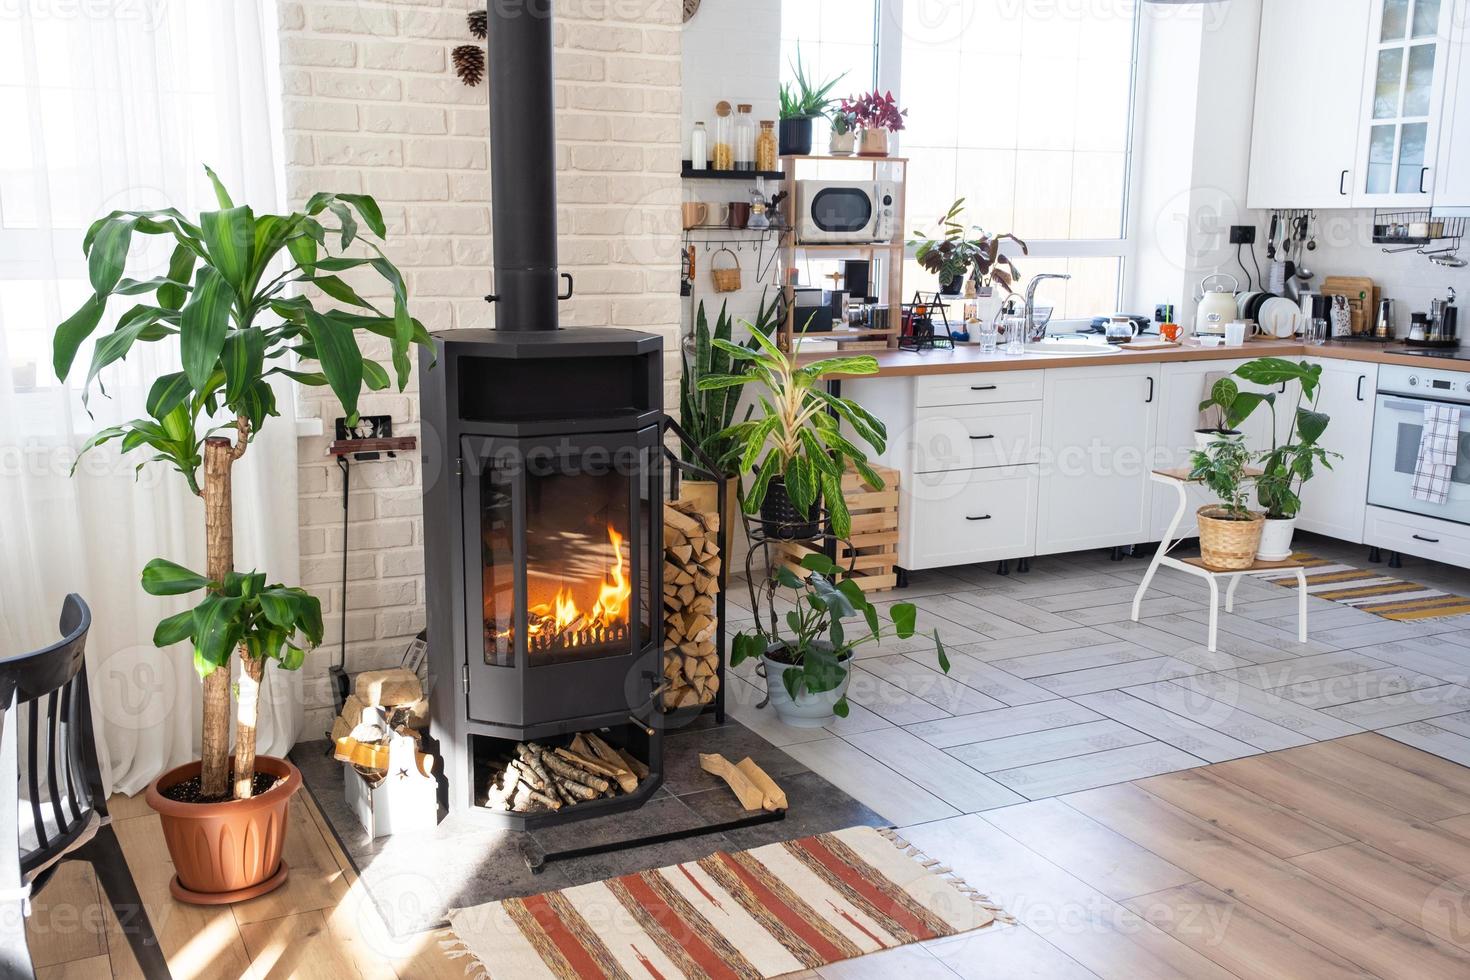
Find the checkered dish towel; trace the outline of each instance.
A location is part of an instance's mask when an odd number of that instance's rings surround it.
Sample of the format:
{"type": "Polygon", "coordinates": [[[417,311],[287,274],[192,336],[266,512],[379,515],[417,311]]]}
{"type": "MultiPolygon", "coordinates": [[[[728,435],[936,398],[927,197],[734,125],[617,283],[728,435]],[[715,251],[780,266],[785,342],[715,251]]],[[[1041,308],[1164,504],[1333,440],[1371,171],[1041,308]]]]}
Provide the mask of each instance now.
{"type": "Polygon", "coordinates": [[[1452,405],[1427,404],[1424,411],[1425,418],[1411,491],[1415,499],[1436,504],[1444,504],[1448,497],[1453,469],[1456,463],[1460,430],[1460,408],[1452,405]]]}

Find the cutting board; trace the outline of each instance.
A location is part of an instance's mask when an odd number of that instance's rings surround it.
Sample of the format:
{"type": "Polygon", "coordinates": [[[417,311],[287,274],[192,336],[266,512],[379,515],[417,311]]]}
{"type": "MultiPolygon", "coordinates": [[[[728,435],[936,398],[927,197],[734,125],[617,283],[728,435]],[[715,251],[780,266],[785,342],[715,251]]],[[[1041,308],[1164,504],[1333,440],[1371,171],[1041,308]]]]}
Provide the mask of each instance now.
{"type": "Polygon", "coordinates": [[[1371,330],[1373,313],[1376,303],[1377,291],[1373,280],[1367,277],[1353,276],[1328,276],[1323,282],[1320,292],[1325,296],[1346,296],[1351,314],[1351,329],[1353,336],[1364,334],[1371,330]]]}

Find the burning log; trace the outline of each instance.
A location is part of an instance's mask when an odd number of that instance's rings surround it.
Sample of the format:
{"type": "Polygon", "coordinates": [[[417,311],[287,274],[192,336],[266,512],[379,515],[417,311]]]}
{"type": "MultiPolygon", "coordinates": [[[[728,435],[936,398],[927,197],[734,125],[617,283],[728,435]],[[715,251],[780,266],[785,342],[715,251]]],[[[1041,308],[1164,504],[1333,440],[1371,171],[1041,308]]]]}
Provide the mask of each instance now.
{"type": "Polygon", "coordinates": [[[715,640],[718,626],[716,604],[721,563],[718,514],[701,512],[692,501],[676,501],[664,505],[664,570],[663,601],[665,613],[664,691],[663,702],[666,711],[712,703],[719,688],[718,655],[715,640]]]}

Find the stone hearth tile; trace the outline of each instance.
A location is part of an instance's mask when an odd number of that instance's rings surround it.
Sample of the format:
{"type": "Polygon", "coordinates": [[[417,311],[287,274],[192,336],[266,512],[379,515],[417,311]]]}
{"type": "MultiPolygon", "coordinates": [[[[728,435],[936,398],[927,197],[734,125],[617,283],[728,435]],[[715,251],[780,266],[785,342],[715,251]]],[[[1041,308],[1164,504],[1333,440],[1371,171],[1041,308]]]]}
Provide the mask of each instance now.
{"type": "MultiPolygon", "coordinates": [[[[778,822],[726,832],[731,845],[739,849],[829,832],[853,826],[886,826],[890,823],[876,812],[838,791],[822,777],[811,771],[776,780],[788,798],[789,808],[786,818],[778,822]]],[[[681,801],[698,813],[706,823],[719,823],[756,815],[754,811],[745,811],[730,789],[723,788],[682,797],[681,801]]]]}
{"type": "Polygon", "coordinates": [[[725,786],[724,781],[701,770],[698,755],[717,753],[736,763],[748,756],[775,778],[805,771],[809,768],[745,726],[737,723],[730,723],[723,726],[702,728],[694,731],[684,731],[666,738],[664,745],[665,788],[675,797],[725,786]]]}

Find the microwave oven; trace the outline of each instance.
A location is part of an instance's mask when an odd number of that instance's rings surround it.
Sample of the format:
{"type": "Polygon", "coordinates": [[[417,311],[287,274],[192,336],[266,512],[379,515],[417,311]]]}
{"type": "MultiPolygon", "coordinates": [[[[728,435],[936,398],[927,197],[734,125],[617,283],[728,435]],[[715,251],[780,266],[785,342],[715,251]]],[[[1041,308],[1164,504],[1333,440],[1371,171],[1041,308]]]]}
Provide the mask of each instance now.
{"type": "Polygon", "coordinates": [[[795,229],[797,244],[866,244],[891,242],[897,233],[897,186],[895,182],[882,180],[854,181],[838,181],[807,179],[796,181],[795,229]]]}

